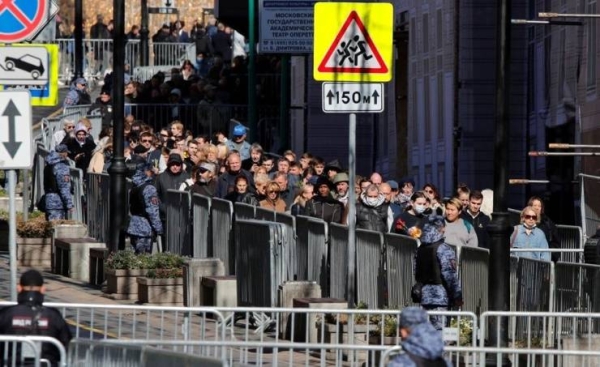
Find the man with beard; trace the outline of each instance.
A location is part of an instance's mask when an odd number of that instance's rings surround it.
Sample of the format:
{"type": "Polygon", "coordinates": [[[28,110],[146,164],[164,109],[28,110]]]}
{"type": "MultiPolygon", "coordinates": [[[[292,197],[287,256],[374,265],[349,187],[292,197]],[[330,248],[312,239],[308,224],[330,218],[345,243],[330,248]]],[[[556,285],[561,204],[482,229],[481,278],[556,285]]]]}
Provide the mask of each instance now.
{"type": "Polygon", "coordinates": [[[204,196],[213,197],[216,191],[217,181],[215,179],[216,169],[216,165],[213,163],[207,162],[203,162],[199,164],[194,183],[190,189],[193,193],[199,194],[204,196]]]}
{"type": "Polygon", "coordinates": [[[183,161],[180,155],[176,153],[171,153],[167,161],[167,169],[158,175],[155,184],[160,202],[160,216],[162,221],[166,221],[166,212],[167,192],[169,189],[178,190],[181,185],[189,176],[183,169],[183,161]]]}
{"type": "Polygon", "coordinates": [[[361,193],[360,198],[356,206],[356,228],[377,231],[384,233],[389,232],[393,222],[393,214],[388,203],[385,202],[385,197],[381,194],[378,186],[374,184],[370,184],[365,191],[361,193]]]}
{"type": "Polygon", "coordinates": [[[335,198],[339,201],[346,207],[348,203],[349,177],[347,173],[342,172],[338,173],[334,176],[333,183],[336,188],[335,198]]]}
{"type": "Polygon", "coordinates": [[[227,171],[218,178],[217,189],[214,197],[222,198],[224,199],[227,195],[235,190],[235,180],[238,175],[244,175],[247,179],[250,187],[254,187],[254,183],[252,174],[241,167],[241,160],[240,153],[234,150],[227,155],[227,171]]]}
{"type": "Polygon", "coordinates": [[[318,178],[315,186],[317,189],[317,195],[308,201],[305,206],[306,212],[308,216],[314,217],[322,219],[328,223],[345,223],[345,212],[344,205],[339,201],[330,196],[332,186],[331,182],[325,177],[322,176],[318,178]]]}

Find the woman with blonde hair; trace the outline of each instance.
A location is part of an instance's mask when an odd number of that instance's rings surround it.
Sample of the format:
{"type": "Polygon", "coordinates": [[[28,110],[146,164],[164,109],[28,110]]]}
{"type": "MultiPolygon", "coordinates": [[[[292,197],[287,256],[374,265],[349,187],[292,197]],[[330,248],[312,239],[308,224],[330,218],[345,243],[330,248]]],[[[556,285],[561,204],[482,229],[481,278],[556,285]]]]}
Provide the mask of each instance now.
{"type": "Polygon", "coordinates": [[[260,207],[267,209],[273,210],[279,212],[285,212],[287,208],[284,200],[280,196],[280,188],[278,184],[274,181],[271,181],[267,184],[266,191],[267,198],[259,202],[260,207]]]}
{"type": "Polygon", "coordinates": [[[445,205],[445,218],[446,222],[445,231],[445,242],[452,245],[461,246],[478,247],[478,240],[476,232],[472,224],[464,220],[460,217],[462,209],[462,201],[455,197],[448,200],[445,205]]]}
{"type": "MultiPolygon", "coordinates": [[[[527,206],[522,211],[520,216],[521,224],[516,226],[515,227],[510,239],[510,246],[513,248],[531,248],[548,249],[549,247],[545,234],[537,225],[539,222],[540,218],[535,209],[531,206],[527,206]]],[[[549,252],[538,252],[533,251],[529,252],[516,252],[515,255],[519,257],[534,259],[539,260],[550,261],[551,257],[549,252]]]]}

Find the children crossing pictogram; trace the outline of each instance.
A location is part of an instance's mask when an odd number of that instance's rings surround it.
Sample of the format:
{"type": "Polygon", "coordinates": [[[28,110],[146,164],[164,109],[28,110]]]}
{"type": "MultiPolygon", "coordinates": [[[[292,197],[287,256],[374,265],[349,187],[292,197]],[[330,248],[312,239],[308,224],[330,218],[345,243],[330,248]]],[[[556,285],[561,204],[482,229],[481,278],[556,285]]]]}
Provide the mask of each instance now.
{"type": "Polygon", "coordinates": [[[362,21],[356,11],[352,11],[341,28],[318,67],[318,72],[368,73],[366,74],[388,73],[388,68],[375,45],[362,21]]]}

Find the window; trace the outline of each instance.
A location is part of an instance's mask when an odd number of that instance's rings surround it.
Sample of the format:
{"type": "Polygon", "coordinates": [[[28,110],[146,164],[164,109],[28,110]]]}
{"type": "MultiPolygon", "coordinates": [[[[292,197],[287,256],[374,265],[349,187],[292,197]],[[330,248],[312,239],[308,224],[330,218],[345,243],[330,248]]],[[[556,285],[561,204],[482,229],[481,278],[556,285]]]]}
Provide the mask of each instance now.
{"type": "Polygon", "coordinates": [[[425,142],[431,141],[431,115],[430,111],[431,107],[430,105],[431,101],[430,94],[430,78],[426,76],[424,78],[424,91],[423,95],[424,101],[424,115],[425,137],[425,142]]]}
{"type": "MultiPolygon", "coordinates": [[[[588,91],[594,91],[596,88],[596,23],[593,19],[589,19],[586,23],[586,27],[587,51],[587,81],[586,85],[588,91]]],[[[597,11],[596,6],[596,0],[589,0],[587,14],[596,14],[597,11]]]]}
{"type": "Polygon", "coordinates": [[[438,134],[438,140],[443,140],[444,136],[445,129],[444,118],[444,84],[443,73],[439,72],[437,75],[437,110],[438,122],[437,126],[438,134]]]}
{"type": "Polygon", "coordinates": [[[565,53],[566,41],[566,31],[564,27],[560,31],[559,39],[558,72],[558,103],[561,103],[564,97],[565,74],[566,72],[566,57],[565,53]]]}
{"type": "Polygon", "coordinates": [[[442,9],[437,9],[436,14],[436,34],[437,42],[436,40],[437,48],[438,50],[442,50],[443,46],[443,24],[442,13],[442,9]]]}
{"type": "Polygon", "coordinates": [[[423,39],[422,42],[423,48],[423,52],[425,53],[429,51],[429,16],[426,12],[426,14],[423,14],[422,31],[422,35],[423,39]]]}
{"type": "Polygon", "coordinates": [[[416,27],[416,22],[415,18],[412,18],[410,24],[410,32],[409,36],[410,50],[410,54],[413,58],[416,54],[416,42],[417,38],[416,27]]]}

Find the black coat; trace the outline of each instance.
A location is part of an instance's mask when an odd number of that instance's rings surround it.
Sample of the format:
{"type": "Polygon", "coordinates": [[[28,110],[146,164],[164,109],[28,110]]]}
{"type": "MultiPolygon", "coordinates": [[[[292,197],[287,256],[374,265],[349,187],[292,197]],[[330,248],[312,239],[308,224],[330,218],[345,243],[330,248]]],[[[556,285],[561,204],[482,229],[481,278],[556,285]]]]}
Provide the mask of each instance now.
{"type": "MultiPolygon", "coordinates": [[[[550,249],[557,249],[561,248],[560,238],[558,232],[557,228],[554,222],[546,215],[542,214],[540,224],[539,222],[538,227],[544,232],[550,249]]],[[[556,262],[560,260],[560,253],[556,252],[551,252],[551,261],[556,262]]]]}

